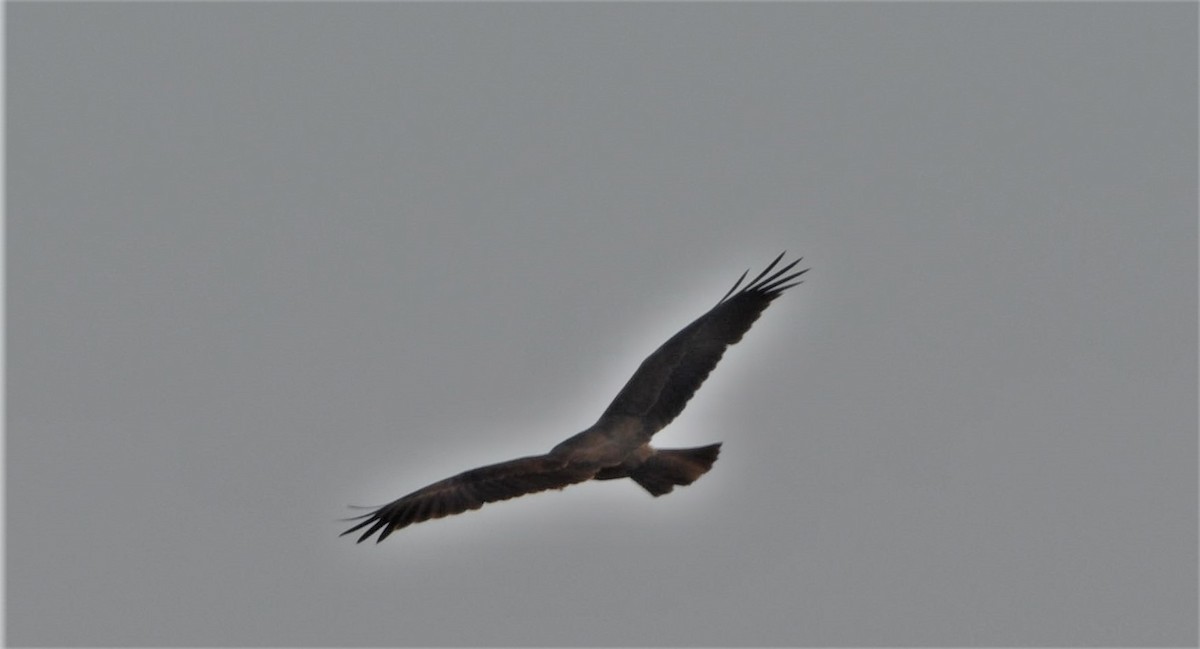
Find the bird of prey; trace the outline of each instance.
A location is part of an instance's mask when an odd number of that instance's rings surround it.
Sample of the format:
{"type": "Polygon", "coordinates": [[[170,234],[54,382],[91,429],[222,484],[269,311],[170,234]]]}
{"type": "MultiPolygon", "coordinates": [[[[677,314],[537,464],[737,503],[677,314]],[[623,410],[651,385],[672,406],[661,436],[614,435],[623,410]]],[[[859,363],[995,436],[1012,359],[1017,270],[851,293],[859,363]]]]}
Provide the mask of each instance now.
{"type": "Polygon", "coordinates": [[[784,252],[738,292],[747,270],[713,308],[681,330],[646,358],[594,425],[553,447],[548,453],[476,468],[427,486],[351,520],[360,521],[341,535],[367,528],[358,539],[359,544],[378,532],[377,543],[405,526],[480,508],[485,504],[592,480],[630,478],[656,497],[671,492],[675,486],[689,485],[711,468],[722,444],[682,449],[653,448],[649,443],[652,436],[676,418],[722,357],[726,348],[738,342],[775,298],[802,281],[796,279],[809,269],[789,273],[800,258],[772,272],[784,256],[784,252]]]}

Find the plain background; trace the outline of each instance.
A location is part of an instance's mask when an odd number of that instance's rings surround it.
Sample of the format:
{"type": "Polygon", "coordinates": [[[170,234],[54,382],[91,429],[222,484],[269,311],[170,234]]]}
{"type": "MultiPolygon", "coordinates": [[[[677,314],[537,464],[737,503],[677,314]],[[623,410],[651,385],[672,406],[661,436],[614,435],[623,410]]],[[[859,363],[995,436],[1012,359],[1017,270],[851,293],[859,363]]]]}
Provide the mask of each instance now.
{"type": "Polygon", "coordinates": [[[1197,8],[1195,4],[31,4],[8,4],[8,248],[7,643],[19,645],[1194,645],[1197,641],[1197,8]],[[773,305],[658,442],[672,447],[726,442],[715,469],[695,484],[655,500],[631,483],[592,483],[406,529],[379,546],[338,538],[347,504],[379,504],[460,470],[544,450],[592,422],[647,353],[717,300],[742,270],[761,267],[783,249],[806,256],[807,282],[773,305]]]}

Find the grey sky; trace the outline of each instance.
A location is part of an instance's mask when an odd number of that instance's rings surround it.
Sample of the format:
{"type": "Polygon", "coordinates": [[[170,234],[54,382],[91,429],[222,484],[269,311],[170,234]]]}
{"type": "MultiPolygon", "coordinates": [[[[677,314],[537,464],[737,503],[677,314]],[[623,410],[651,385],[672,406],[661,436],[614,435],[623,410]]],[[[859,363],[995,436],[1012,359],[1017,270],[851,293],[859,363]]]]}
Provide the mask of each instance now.
{"type": "Polygon", "coordinates": [[[7,643],[19,645],[1194,645],[1197,641],[1197,8],[1195,4],[33,4],[8,4],[8,202],[7,643]],[[658,442],[675,447],[726,442],[715,469],[695,484],[655,500],[629,482],[584,484],[405,529],[376,547],[337,537],[347,504],[378,504],[464,469],[544,450],[591,423],[646,354],[713,303],[745,268],[759,268],[784,249],[806,257],[807,281],[773,305],[658,442]]]}

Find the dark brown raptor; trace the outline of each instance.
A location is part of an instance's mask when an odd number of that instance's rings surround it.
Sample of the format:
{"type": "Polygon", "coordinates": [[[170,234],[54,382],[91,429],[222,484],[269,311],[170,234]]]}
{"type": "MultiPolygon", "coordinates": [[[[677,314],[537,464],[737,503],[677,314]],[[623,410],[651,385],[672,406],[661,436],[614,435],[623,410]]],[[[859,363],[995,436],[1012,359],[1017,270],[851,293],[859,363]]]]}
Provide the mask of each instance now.
{"type": "Polygon", "coordinates": [[[630,478],[656,497],[671,492],[676,485],[689,485],[710,469],[718,454],[721,443],[689,449],[655,449],[648,444],[652,436],[675,419],[721,359],[726,348],[738,342],[767,307],[787,289],[802,282],[796,279],[809,269],[789,273],[800,258],[774,271],[784,252],[738,292],[747,270],[713,308],[684,328],[647,357],[594,425],[557,445],[546,454],[521,458],[470,470],[425,487],[354,519],[360,521],[341,535],[367,528],[358,539],[360,543],[378,532],[377,543],[395,531],[412,524],[480,508],[484,504],[591,480],[630,478]]]}

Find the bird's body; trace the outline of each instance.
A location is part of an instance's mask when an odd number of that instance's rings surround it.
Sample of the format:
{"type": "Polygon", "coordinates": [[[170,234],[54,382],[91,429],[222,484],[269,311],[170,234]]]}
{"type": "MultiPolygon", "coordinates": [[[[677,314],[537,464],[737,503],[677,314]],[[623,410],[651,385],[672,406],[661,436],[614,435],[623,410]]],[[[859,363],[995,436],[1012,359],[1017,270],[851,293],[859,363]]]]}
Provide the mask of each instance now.
{"type": "Polygon", "coordinates": [[[632,479],[656,497],[672,491],[675,486],[689,485],[710,469],[719,452],[720,444],[688,449],[657,449],[649,445],[652,436],[676,418],[719,361],[728,346],[737,343],[763,311],[807,269],[787,274],[800,260],[793,261],[768,276],[782,258],[782,254],[740,291],[734,292],[745,278],[745,273],[713,308],[683,329],[647,357],[594,425],[554,446],[547,454],[522,458],[474,469],[435,483],[369,512],[343,535],[367,528],[357,541],[361,542],[378,532],[377,543],[406,525],[463,512],[493,502],[591,480],[632,479]]]}
{"type": "Polygon", "coordinates": [[[571,462],[583,464],[593,463],[600,467],[605,467],[620,463],[629,455],[630,449],[640,446],[637,442],[644,438],[648,440],[650,436],[642,423],[637,418],[629,416],[604,416],[596,424],[558,444],[549,452],[549,456],[564,458],[571,462]]]}

